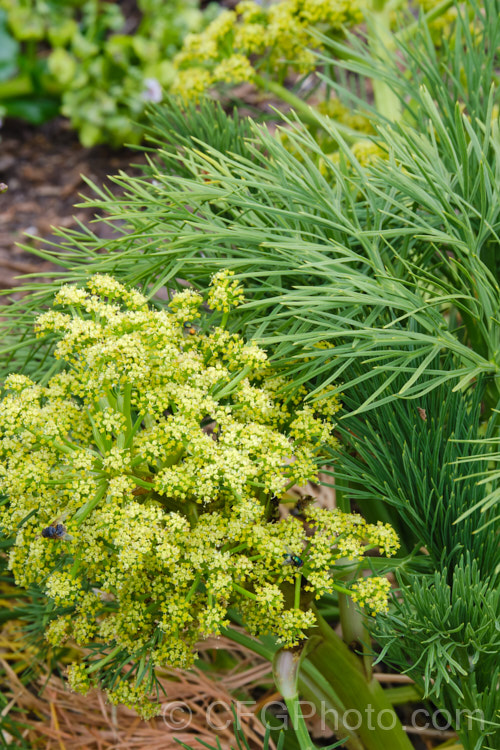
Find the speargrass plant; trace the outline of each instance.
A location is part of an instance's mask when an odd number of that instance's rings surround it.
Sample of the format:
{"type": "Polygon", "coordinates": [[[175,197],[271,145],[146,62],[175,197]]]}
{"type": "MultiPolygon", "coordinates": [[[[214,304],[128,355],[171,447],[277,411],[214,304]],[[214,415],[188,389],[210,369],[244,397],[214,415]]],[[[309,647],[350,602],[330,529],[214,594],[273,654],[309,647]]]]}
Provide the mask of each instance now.
{"type": "MultiPolygon", "coordinates": [[[[381,657],[410,675],[445,713],[459,732],[464,748],[493,748],[499,744],[498,717],[500,702],[497,689],[500,641],[498,636],[500,552],[495,517],[491,510],[480,512],[488,495],[488,475],[478,482],[477,472],[470,472],[474,462],[485,461],[494,419],[485,426],[482,411],[485,383],[463,392],[453,391],[448,384],[441,385],[416,400],[396,399],[367,412],[355,414],[356,409],[366,396],[366,386],[360,385],[360,393],[346,397],[346,408],[351,414],[338,427],[342,442],[348,444],[336,463],[335,478],[338,490],[355,500],[367,518],[380,517],[379,503],[383,501],[399,531],[403,547],[424,552],[413,561],[418,567],[397,570],[401,591],[388,615],[377,618],[373,633],[383,648],[381,657]]],[[[404,380],[402,374],[394,386],[395,392],[404,380]]]]}

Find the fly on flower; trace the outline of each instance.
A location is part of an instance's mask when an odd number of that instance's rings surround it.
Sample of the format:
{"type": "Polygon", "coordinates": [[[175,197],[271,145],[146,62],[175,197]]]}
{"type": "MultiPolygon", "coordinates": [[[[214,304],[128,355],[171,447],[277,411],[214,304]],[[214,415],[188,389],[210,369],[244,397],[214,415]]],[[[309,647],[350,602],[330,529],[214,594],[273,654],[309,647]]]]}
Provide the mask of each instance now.
{"type": "Polygon", "coordinates": [[[61,538],[65,536],[66,530],[64,524],[58,524],[54,525],[50,525],[42,530],[42,537],[47,538],[61,538]]]}
{"type": "Polygon", "coordinates": [[[74,538],[71,535],[67,533],[66,528],[62,523],[54,523],[43,529],[41,533],[41,536],[48,539],[53,539],[70,540],[74,538]]]}
{"type": "Polygon", "coordinates": [[[301,557],[293,553],[289,550],[283,554],[284,564],[288,565],[292,565],[296,568],[300,568],[305,564],[301,557]]]}

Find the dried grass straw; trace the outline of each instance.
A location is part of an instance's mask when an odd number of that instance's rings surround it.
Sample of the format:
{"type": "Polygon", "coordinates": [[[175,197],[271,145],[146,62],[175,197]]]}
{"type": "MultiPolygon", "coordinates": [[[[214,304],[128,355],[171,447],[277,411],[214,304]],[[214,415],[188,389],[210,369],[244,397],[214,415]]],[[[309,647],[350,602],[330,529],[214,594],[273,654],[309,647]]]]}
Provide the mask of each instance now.
{"type": "MultiPolygon", "coordinates": [[[[3,691],[8,700],[0,718],[0,742],[9,747],[15,747],[15,741],[1,726],[1,720],[7,716],[23,724],[22,733],[29,747],[53,750],[180,750],[176,740],[201,747],[196,738],[215,746],[217,738],[224,750],[238,746],[234,735],[231,706],[237,708],[241,727],[251,747],[262,748],[263,727],[250,706],[233,699],[232,691],[249,693],[254,687],[270,681],[270,663],[226,638],[209,639],[200,646],[200,652],[223,648],[238,659],[237,665],[225,673],[208,675],[198,669],[161,671],[160,682],[166,694],[160,696],[162,714],[147,722],[140,719],[134,711],[123,706],[110,706],[102,692],[95,690],[85,696],[71,692],[63,680],[55,675],[41,674],[34,683],[25,686],[9,663],[8,639],[3,640],[0,650],[0,666],[3,673],[3,691]],[[173,730],[165,719],[169,716],[183,724],[191,712],[189,726],[173,730]],[[209,715],[212,727],[207,722],[207,712],[212,705],[209,715]],[[184,713],[179,708],[186,705],[184,713]]],[[[12,650],[21,651],[10,641],[12,650]]]]}

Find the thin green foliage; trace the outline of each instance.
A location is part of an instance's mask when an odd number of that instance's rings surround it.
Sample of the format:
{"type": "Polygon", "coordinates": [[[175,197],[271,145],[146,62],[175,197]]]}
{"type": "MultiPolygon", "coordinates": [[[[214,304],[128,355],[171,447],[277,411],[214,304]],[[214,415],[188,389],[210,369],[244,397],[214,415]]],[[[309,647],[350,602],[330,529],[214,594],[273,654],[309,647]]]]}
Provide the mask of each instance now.
{"type": "MultiPolygon", "coordinates": [[[[357,503],[364,515],[384,517],[382,502],[397,514],[399,533],[407,549],[420,550],[412,565],[397,567],[396,574],[400,589],[389,615],[377,618],[374,633],[383,650],[379,657],[412,677],[442,710],[457,730],[466,749],[498,746],[497,716],[500,709],[500,695],[490,687],[498,682],[499,631],[498,627],[500,556],[497,533],[498,519],[487,501],[492,484],[489,475],[470,470],[475,466],[483,467],[493,445],[498,445],[493,418],[485,428],[482,406],[486,384],[480,383],[464,392],[453,391],[447,382],[413,400],[392,399],[362,414],[356,410],[369,393],[365,382],[345,395],[346,415],[338,427],[344,448],[338,453],[332,478],[337,490],[357,503]]],[[[401,373],[391,386],[397,393],[405,376],[401,373]]],[[[450,370],[453,363],[444,362],[450,370]]]]}
{"type": "MultiPolygon", "coordinates": [[[[480,509],[481,513],[485,514],[480,530],[490,525],[491,508],[494,508],[500,498],[500,488],[499,484],[500,474],[499,466],[500,462],[500,452],[498,448],[499,443],[497,435],[468,440],[468,444],[476,448],[474,455],[457,457],[457,463],[466,464],[469,472],[463,479],[476,478],[478,485],[486,491],[486,495],[474,503],[463,512],[458,521],[462,521],[480,509]]],[[[494,411],[498,414],[498,410],[494,411]]]]}
{"type": "MultiPolygon", "coordinates": [[[[485,439],[482,421],[481,402],[485,387],[479,386],[466,392],[453,392],[446,383],[415,400],[397,399],[384,403],[375,410],[360,414],[355,409],[367,396],[367,386],[363,383],[345,395],[346,418],[337,425],[344,447],[335,457],[335,468],[332,478],[338,490],[345,492],[362,507],[365,514],[381,500],[395,509],[401,525],[400,532],[409,550],[417,543],[424,546],[434,568],[453,568],[467,551],[472,555],[483,575],[490,575],[500,563],[500,549],[491,528],[480,528],[484,523],[493,521],[492,512],[482,513],[480,508],[488,494],[488,485],[470,471],[470,462],[485,460],[485,439]]],[[[401,374],[392,386],[396,392],[404,378],[401,374]]],[[[489,433],[493,431],[493,422],[489,422],[489,433]]]]}
{"type": "MultiPolygon", "coordinates": [[[[378,376],[377,367],[388,373],[387,384],[401,371],[409,373],[399,395],[414,397],[451,379],[455,388],[464,388],[480,374],[488,376],[487,403],[495,406],[499,393],[499,329],[496,312],[500,301],[495,255],[499,226],[499,134],[497,121],[490,117],[499,95],[491,90],[495,75],[492,65],[484,66],[476,47],[499,48],[500,25],[485,23],[475,36],[465,34],[467,16],[458,25],[463,28],[464,88],[484,92],[470,116],[466,101],[455,103],[456,91],[426,76],[410,80],[395,66],[391,73],[410,100],[419,102],[413,124],[378,123],[378,141],[389,156],[363,168],[327,117],[317,121],[340,147],[340,165],[328,164],[328,175],[317,165],[328,157],[312,136],[291,122],[288,136],[303,156],[300,161],[265,130],[254,127],[253,140],[237,153],[223,152],[217,146],[182,147],[181,175],[166,174],[161,159],[172,161],[171,147],[141,178],[118,177],[114,180],[125,191],[121,199],[104,190],[86,204],[106,213],[108,222],[127,220],[118,237],[103,243],[88,230],[60,232],[61,242],[40,253],[67,269],[66,280],[81,280],[96,271],[106,271],[153,293],[165,285],[172,287],[180,271],[195,284],[205,285],[212,271],[224,264],[239,272],[254,299],[242,310],[239,325],[249,325],[249,332],[275,349],[275,356],[290,368],[299,384],[326,370],[325,362],[332,354],[313,347],[321,339],[335,346],[334,366],[322,380],[332,382],[343,375],[346,389],[354,384],[344,376],[358,359],[370,365],[361,376],[366,381],[378,376]],[[455,365],[451,371],[432,371],[430,364],[441,351],[453,353],[455,365]],[[452,98],[454,114],[453,138],[449,134],[452,98]],[[433,374],[431,381],[422,377],[426,371],[433,374]]],[[[23,328],[59,282],[51,285],[26,284],[34,292],[27,304],[11,306],[10,319],[23,328]]],[[[456,52],[450,47],[442,53],[439,69],[455,80],[456,52]]],[[[426,57],[426,50],[413,46],[406,56],[409,66],[426,57]]],[[[384,387],[359,408],[367,409],[383,397],[384,387]]],[[[498,6],[496,0],[487,0],[490,16],[498,6]]],[[[209,114],[208,104],[199,119],[205,121],[209,114]]],[[[169,119],[158,112],[160,127],[169,119]]],[[[14,354],[17,365],[23,349],[14,354]]],[[[478,10],[475,23],[483,23],[478,10]]]]}
{"type": "Polygon", "coordinates": [[[451,570],[446,568],[428,577],[423,586],[420,578],[411,577],[405,583],[400,579],[401,596],[395,603],[395,610],[387,617],[378,619],[376,635],[383,648],[380,657],[409,674],[439,706],[445,706],[452,725],[456,727],[464,747],[473,750],[498,747],[500,736],[500,695],[495,688],[500,677],[498,658],[500,647],[500,631],[498,627],[498,614],[500,610],[500,591],[494,580],[481,574],[479,566],[466,554],[451,570]]]}
{"type": "MultiPolygon", "coordinates": [[[[185,104],[171,97],[168,107],[153,110],[149,126],[145,131],[152,146],[146,149],[154,159],[158,158],[165,172],[189,177],[193,175],[189,167],[189,162],[184,160],[184,150],[191,148],[207,153],[206,143],[221,153],[234,153],[242,156],[247,155],[246,141],[251,137],[250,121],[239,116],[238,111],[235,107],[229,118],[219,103],[204,98],[197,107],[193,101],[185,104]]],[[[145,169],[153,178],[157,168],[145,169]]]]}

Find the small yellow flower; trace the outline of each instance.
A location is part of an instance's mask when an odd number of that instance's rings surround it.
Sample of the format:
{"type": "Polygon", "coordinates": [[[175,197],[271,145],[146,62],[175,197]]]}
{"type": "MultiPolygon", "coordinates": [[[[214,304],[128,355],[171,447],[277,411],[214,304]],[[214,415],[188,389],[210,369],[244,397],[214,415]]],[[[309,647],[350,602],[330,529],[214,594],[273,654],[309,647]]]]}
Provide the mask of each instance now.
{"type": "Polygon", "coordinates": [[[84,665],[80,664],[71,664],[67,669],[67,675],[70,688],[75,692],[86,695],[93,686],[88,674],[84,665]]]}
{"type": "Polygon", "coordinates": [[[171,89],[172,94],[178,95],[187,101],[191,99],[198,100],[210,87],[214,81],[212,73],[204,68],[198,66],[178,71],[171,89]]]}
{"type": "Polygon", "coordinates": [[[187,322],[189,322],[200,317],[201,313],[200,310],[203,300],[202,295],[191,289],[187,289],[176,293],[172,298],[169,304],[171,310],[187,322]]]}

